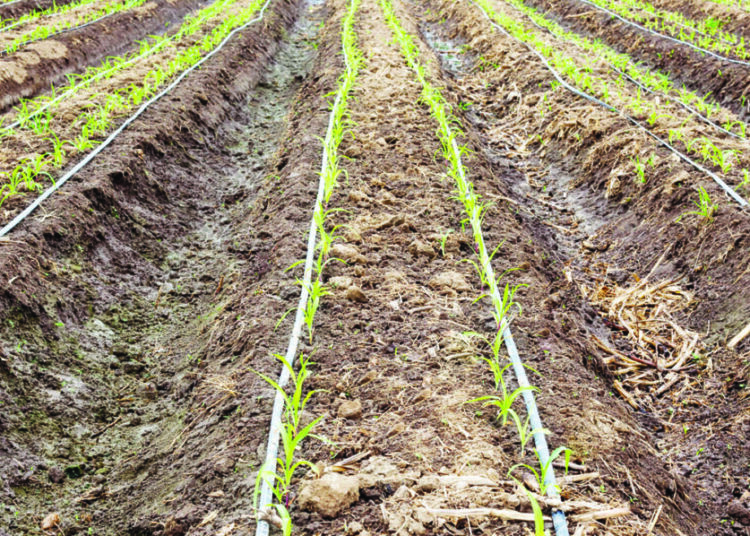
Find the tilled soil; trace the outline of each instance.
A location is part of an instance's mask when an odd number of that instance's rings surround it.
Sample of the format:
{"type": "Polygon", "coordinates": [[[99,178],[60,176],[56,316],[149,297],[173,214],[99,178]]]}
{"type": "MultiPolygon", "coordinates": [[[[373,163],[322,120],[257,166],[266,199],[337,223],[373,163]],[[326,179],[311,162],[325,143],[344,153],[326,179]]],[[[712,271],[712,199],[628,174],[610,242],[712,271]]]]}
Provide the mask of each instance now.
{"type": "Polygon", "coordinates": [[[718,20],[721,30],[734,33],[746,39],[750,38],[750,12],[733,6],[708,1],[704,2],[697,0],[655,0],[651,2],[656,8],[680,13],[696,21],[711,19],[718,20]]]}
{"type": "Polygon", "coordinates": [[[0,5],[0,19],[14,19],[35,10],[39,11],[50,8],[54,5],[62,6],[71,3],[73,0],[24,0],[24,1],[12,3],[8,5],[0,5]]]}
{"type": "Polygon", "coordinates": [[[746,95],[750,79],[748,66],[734,64],[703,54],[688,46],[680,44],[622,22],[606,13],[576,0],[529,0],[526,4],[553,18],[565,28],[602,41],[620,52],[626,53],[653,69],[668,73],[677,87],[684,86],[703,95],[710,93],[713,100],[728,108],[747,121],[749,110],[746,95]]]}
{"type": "MultiPolygon", "coordinates": [[[[0,534],[42,534],[42,521],[57,513],[56,529],[65,534],[162,535],[251,534],[255,527],[252,496],[265,445],[274,392],[256,373],[276,376],[292,322],[284,313],[298,304],[300,267],[286,270],[304,255],[330,101],[343,66],[339,40],[344,1],[313,2],[274,1],[262,22],[251,27],[144,116],[0,246],[3,270],[0,364],[0,452],[7,461],[0,469],[0,534]]],[[[716,200],[722,197],[706,177],[661,152],[645,185],[619,174],[619,154],[628,143],[648,143],[627,130],[630,125],[559,90],[542,100],[550,76],[524,48],[494,32],[473,6],[433,1],[423,5],[394,3],[399,19],[418,39],[431,80],[442,89],[460,121],[470,153],[465,162],[478,193],[493,203],[483,222],[489,246],[502,244],[493,264],[511,285],[521,284],[512,330],[533,382],[550,446],[572,448],[572,474],[584,479],[562,486],[565,499],[630,509],[630,514],[594,523],[570,518],[571,533],[629,535],[652,534],[747,534],[749,374],[750,341],[728,351],[725,341],[745,326],[748,315],[748,215],[724,200],[710,226],[690,216],[675,224],[702,183],[716,200]],[[701,335],[691,363],[675,372],[647,366],[624,371],[610,352],[645,356],[617,318],[609,318],[600,296],[627,291],[643,281],[671,282],[693,298],[669,314],[680,330],[701,335]]],[[[325,416],[300,453],[325,473],[351,454],[365,457],[345,470],[359,481],[355,503],[327,517],[301,509],[298,499],[316,479],[301,471],[290,500],[295,529],[301,534],[528,534],[531,524],[445,513],[445,509],[489,507],[532,512],[507,473],[516,462],[535,463],[530,445],[521,453],[515,429],[497,422],[493,408],[467,401],[493,392],[492,377],[480,357],[490,355],[478,335],[492,339],[496,328],[472,264],[474,252],[428,110],[419,100],[420,88],[405,65],[376,0],[363,0],[355,25],[366,62],[350,100],[352,131],[340,145],[348,175],[342,176],[327,207],[339,238],[331,253],[348,263],[329,262],[323,274],[332,294],[323,297],[312,336],[301,350],[315,362],[307,388],[318,389],[304,417],[325,416]]]]}
{"type": "MultiPolygon", "coordinates": [[[[579,136],[558,136],[556,128],[567,109],[579,117],[597,113],[564,93],[559,104],[542,104],[549,109],[547,125],[535,125],[535,118],[522,114],[524,97],[538,87],[538,79],[512,66],[519,62],[502,36],[455,9],[434,10],[460,23],[444,34],[464,36],[471,46],[467,55],[499,64],[498,71],[453,72],[457,93],[463,101],[472,103],[466,119],[482,130],[487,154],[511,169],[503,175],[517,178],[512,189],[527,195],[515,197],[521,206],[527,197],[526,211],[557,231],[551,242],[560,247],[557,252],[574,289],[635,285],[637,278],[649,274],[661,281],[678,281],[698,297],[681,319],[685,326],[703,333],[708,363],[700,364],[698,376],[685,377],[674,394],[664,397],[641,393],[633,417],[641,423],[640,432],[651,436],[650,443],[660,448],[663,466],[672,467],[699,515],[693,519],[700,524],[686,533],[723,533],[730,534],[728,507],[742,495],[743,472],[748,459],[747,445],[732,433],[746,428],[748,405],[745,395],[735,387],[747,381],[747,348],[741,346],[739,355],[721,348],[727,339],[744,328],[748,298],[736,283],[747,276],[748,253],[746,244],[747,215],[730,204],[711,226],[688,227],[675,224],[681,205],[679,193],[662,182],[649,180],[649,186],[626,197],[614,196],[622,203],[602,202],[606,182],[600,181],[614,165],[612,158],[621,147],[600,140],[601,133],[621,130],[617,119],[577,122],[579,136]],[[519,147],[523,133],[530,137],[542,132],[545,141],[525,159],[519,147]],[[690,431],[688,415],[694,415],[696,407],[706,408],[703,427],[721,432],[690,431]],[[722,475],[728,476],[727,485],[717,485],[722,475]],[[591,166],[592,155],[596,155],[597,165],[591,166]],[[596,131],[585,128],[596,123],[596,131]],[[519,94],[520,103],[510,95],[519,94]]],[[[591,346],[591,335],[608,337],[615,345],[621,336],[608,319],[592,313],[591,296],[583,296],[576,307],[586,329],[568,332],[569,346],[577,343],[595,358],[602,350],[591,346]]],[[[663,174],[706,181],[692,170],[676,167],[663,174]]],[[[638,483],[649,478],[647,473],[635,478],[638,483]]],[[[552,295],[553,303],[560,304],[560,298],[552,295]]],[[[662,488],[657,495],[671,494],[662,488]]],[[[639,461],[635,470],[645,469],[639,461]]]]}
{"type": "Polygon", "coordinates": [[[80,73],[88,66],[97,64],[107,56],[118,56],[136,47],[136,40],[166,31],[175,23],[202,4],[203,0],[157,0],[114,15],[100,22],[49,39],[28,44],[15,53],[0,59],[0,111],[5,111],[21,99],[33,96],[46,89],[52,84],[58,85],[65,80],[65,74],[80,73]]]}

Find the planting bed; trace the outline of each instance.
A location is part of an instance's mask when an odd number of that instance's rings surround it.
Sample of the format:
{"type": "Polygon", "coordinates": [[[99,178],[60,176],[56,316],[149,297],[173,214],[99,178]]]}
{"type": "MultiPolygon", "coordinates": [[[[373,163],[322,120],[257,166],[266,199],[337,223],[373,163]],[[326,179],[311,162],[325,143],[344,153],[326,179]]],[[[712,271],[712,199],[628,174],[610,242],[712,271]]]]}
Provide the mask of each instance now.
{"type": "Polygon", "coordinates": [[[122,54],[137,47],[136,41],[169,29],[172,25],[200,4],[197,0],[174,2],[164,0],[159,2],[149,2],[139,7],[115,15],[100,22],[44,40],[28,44],[18,51],[0,58],[0,110],[7,110],[21,99],[33,96],[53,85],[61,85],[66,80],[65,75],[77,73],[109,56],[122,54]]]}
{"type": "MultiPolygon", "coordinates": [[[[519,8],[499,0],[270,0],[266,5],[240,0],[226,5],[169,45],[57,97],[44,128],[26,123],[0,135],[0,182],[39,157],[36,187],[3,188],[0,224],[5,225],[159,91],[211,50],[216,52],[144,112],[0,241],[0,536],[59,534],[158,536],[280,534],[524,534],[630,535],[750,535],[750,336],[739,337],[750,321],[750,213],[721,189],[721,180],[742,200],[750,194],[748,143],[737,124],[746,118],[740,82],[750,71],[737,67],[733,83],[714,83],[715,60],[683,50],[688,66],[658,57],[662,44],[604,19],[578,2],[526,1],[572,32],[601,39],[649,67],[671,70],[673,89],[644,92],[618,76],[606,56],[536,26],[519,8]],[[278,376],[285,353],[308,367],[300,392],[311,395],[303,405],[286,402],[276,478],[266,456],[278,376]],[[709,123],[676,102],[681,85],[720,98],[709,123]],[[171,62],[242,15],[243,28],[169,72],[171,62]],[[533,475],[548,445],[558,489],[533,475]],[[109,110],[109,97],[148,83],[146,95],[109,110]],[[112,113],[90,137],[86,113],[112,113]],[[275,506],[257,503],[264,481],[272,488],[275,506]],[[534,399],[544,431],[526,422],[534,399]],[[515,343],[523,366],[506,368],[515,343]],[[524,366],[530,387],[514,393],[524,366]],[[297,449],[283,449],[294,435],[303,439],[297,449]],[[500,278],[488,281],[488,262],[500,278]]],[[[168,36],[212,4],[169,0],[125,11],[92,26],[38,44],[65,51],[54,58],[36,57],[23,81],[0,83],[6,127],[24,116],[17,99],[32,95],[31,111],[43,105],[49,83],[131,49],[135,40],[166,29],[168,36]]],[[[0,61],[11,66],[28,57],[30,46],[0,61]]]]}
{"type": "Polygon", "coordinates": [[[667,9],[678,12],[695,19],[713,19],[721,21],[721,28],[725,30],[737,33],[746,37],[750,35],[750,27],[748,27],[748,20],[750,20],[750,11],[745,3],[744,9],[738,5],[709,2],[704,2],[697,0],[657,0],[651,4],[662,9],[667,9]]]}
{"type": "Polygon", "coordinates": [[[26,0],[12,1],[0,3],[0,19],[5,20],[19,17],[25,14],[35,11],[42,11],[48,9],[54,5],[63,6],[72,2],[72,0],[26,0]]]}
{"type": "Polygon", "coordinates": [[[600,40],[623,52],[629,53],[653,69],[670,73],[679,88],[683,85],[702,94],[710,93],[721,104],[733,110],[747,120],[748,109],[747,90],[750,67],[743,65],[737,65],[705,54],[684,44],[674,42],[662,37],[627,24],[604,12],[576,0],[551,1],[545,0],[529,0],[527,4],[563,23],[568,28],[600,40]]]}

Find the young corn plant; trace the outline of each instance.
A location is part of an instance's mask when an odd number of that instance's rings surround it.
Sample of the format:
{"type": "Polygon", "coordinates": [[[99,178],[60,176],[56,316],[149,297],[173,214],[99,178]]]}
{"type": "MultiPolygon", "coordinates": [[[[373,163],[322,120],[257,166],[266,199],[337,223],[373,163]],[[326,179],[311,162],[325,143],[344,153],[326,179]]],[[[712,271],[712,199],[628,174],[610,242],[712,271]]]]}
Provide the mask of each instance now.
{"type": "Polygon", "coordinates": [[[453,229],[449,229],[441,236],[440,241],[440,249],[442,257],[446,257],[445,246],[447,241],[451,233],[455,232],[454,231],[453,229]]]}
{"type": "MultiPolygon", "coordinates": [[[[534,451],[538,461],[538,467],[534,467],[530,465],[521,463],[516,464],[509,469],[508,476],[514,477],[513,472],[519,468],[524,468],[530,471],[533,475],[539,487],[540,494],[546,495],[551,485],[547,482],[547,478],[551,471],[553,462],[560,456],[564,454],[565,462],[565,474],[567,474],[570,457],[572,452],[568,447],[560,446],[553,451],[549,456],[546,463],[542,463],[540,455],[536,449],[534,451]]],[[[555,485],[555,490],[559,495],[560,491],[559,486],[555,485]]]]}
{"type": "Polygon", "coordinates": [[[718,209],[718,205],[712,202],[708,193],[702,186],[698,186],[699,200],[692,203],[697,206],[697,210],[688,211],[680,215],[675,221],[679,223],[683,217],[690,215],[695,215],[699,217],[699,220],[709,224],[713,222],[714,216],[718,209]]]}
{"type": "Polygon", "coordinates": [[[496,420],[501,420],[502,427],[506,425],[511,412],[515,413],[511,408],[516,398],[526,391],[539,391],[539,389],[533,386],[527,386],[519,387],[510,393],[504,379],[504,373],[511,365],[510,363],[506,365],[498,370],[494,369],[497,364],[494,360],[485,358],[493,370],[497,387],[498,395],[487,395],[470,400],[466,403],[471,403],[484,402],[483,407],[491,406],[495,406],[497,410],[496,420]]]}
{"type": "MultiPolygon", "coordinates": [[[[327,288],[321,283],[320,277],[318,277],[309,285],[307,285],[309,296],[304,312],[304,319],[308,329],[309,341],[312,345],[314,329],[314,318],[320,304],[320,300],[322,297],[330,294],[327,288]]],[[[304,285],[304,281],[298,280],[298,283],[304,285]]]]}
{"type": "Polygon", "coordinates": [[[545,536],[544,521],[543,516],[543,512],[539,503],[534,495],[530,492],[516,480],[517,483],[519,484],[526,494],[532,507],[533,517],[534,515],[535,532],[535,536],[545,536]]]}
{"type": "Polygon", "coordinates": [[[743,178],[741,182],[737,185],[737,189],[743,188],[747,189],[750,188],[750,171],[749,173],[747,169],[742,169],[743,174],[743,178]]]}
{"type": "Polygon", "coordinates": [[[645,163],[640,161],[640,156],[636,155],[635,157],[631,157],[631,161],[634,163],[637,178],[640,183],[644,184],[646,183],[645,170],[645,163]]]}
{"type": "Polygon", "coordinates": [[[258,506],[265,508],[269,505],[257,505],[258,493],[261,479],[266,480],[278,501],[278,505],[274,505],[281,516],[282,520],[286,518],[287,522],[291,525],[287,510],[291,500],[291,484],[297,470],[305,466],[313,470],[317,469],[310,461],[303,459],[298,459],[296,453],[302,441],[306,439],[324,416],[320,416],[306,424],[302,423],[301,418],[303,412],[310,399],[318,390],[314,390],[304,393],[304,383],[310,374],[308,366],[312,364],[302,353],[299,360],[299,371],[295,372],[294,369],[282,355],[275,354],[275,356],[289,372],[292,389],[290,395],[273,379],[257,371],[252,371],[272,386],[284,398],[284,412],[282,420],[281,440],[282,444],[282,455],[277,458],[278,470],[274,472],[264,468],[259,473],[256,481],[255,506],[257,512],[258,506]],[[286,515],[277,507],[283,505],[286,515]]]}
{"type": "Polygon", "coordinates": [[[511,409],[509,412],[510,417],[516,425],[517,431],[519,436],[519,440],[521,445],[520,456],[524,458],[526,450],[526,446],[531,438],[533,438],[537,433],[548,434],[551,432],[545,428],[538,428],[533,430],[529,430],[530,426],[530,418],[527,414],[526,420],[522,420],[516,411],[511,409]]]}
{"type": "Polygon", "coordinates": [[[494,378],[494,387],[497,391],[500,387],[504,370],[501,363],[501,357],[500,352],[502,348],[503,340],[502,332],[497,331],[492,341],[480,333],[469,331],[462,334],[466,339],[478,338],[487,344],[491,352],[491,357],[486,357],[482,356],[482,358],[489,366],[494,378]]]}

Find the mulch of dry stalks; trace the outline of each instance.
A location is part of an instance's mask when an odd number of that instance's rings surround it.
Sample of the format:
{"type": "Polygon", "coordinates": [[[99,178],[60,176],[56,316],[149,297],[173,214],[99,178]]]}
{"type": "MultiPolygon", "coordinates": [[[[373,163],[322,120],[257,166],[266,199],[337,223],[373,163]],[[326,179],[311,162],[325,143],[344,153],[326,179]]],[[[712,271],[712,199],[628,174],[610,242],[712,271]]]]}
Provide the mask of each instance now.
{"type": "Polygon", "coordinates": [[[652,282],[646,277],[630,287],[602,284],[595,288],[581,287],[582,294],[601,310],[614,332],[622,335],[614,340],[614,348],[594,336],[593,340],[597,347],[609,354],[604,360],[616,376],[624,376],[622,382],[615,380],[615,387],[631,406],[638,410],[637,399],[642,388],[657,396],[664,394],[684,377],[681,373],[694,368],[693,361],[702,347],[699,334],[681,326],[675,319],[676,315],[685,311],[693,302],[693,294],[679,287],[680,280],[652,282]],[[630,386],[630,394],[625,388],[630,386]]]}

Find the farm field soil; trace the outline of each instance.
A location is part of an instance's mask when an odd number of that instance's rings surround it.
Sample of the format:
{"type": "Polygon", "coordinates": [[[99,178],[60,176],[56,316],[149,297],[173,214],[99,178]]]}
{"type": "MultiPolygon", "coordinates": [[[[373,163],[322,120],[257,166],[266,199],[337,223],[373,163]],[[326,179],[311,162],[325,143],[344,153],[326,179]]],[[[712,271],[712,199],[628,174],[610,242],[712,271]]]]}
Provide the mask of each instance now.
{"type": "Polygon", "coordinates": [[[0,111],[6,111],[22,98],[29,98],[49,88],[51,84],[60,85],[66,81],[65,75],[85,71],[86,66],[95,65],[108,56],[117,56],[137,48],[136,41],[169,30],[185,16],[205,3],[199,0],[157,0],[117,14],[89,26],[26,45],[14,53],[0,58],[0,111]]]}
{"type": "Polygon", "coordinates": [[[703,2],[699,0],[655,0],[651,2],[654,7],[679,13],[695,20],[708,19],[714,19],[720,21],[720,26],[722,30],[735,33],[748,39],[750,35],[750,12],[735,6],[710,2],[703,2]]]}
{"type": "Polygon", "coordinates": [[[72,0],[26,0],[19,2],[7,3],[7,5],[0,4],[0,19],[7,20],[5,19],[17,18],[27,13],[29,13],[35,10],[39,11],[50,8],[54,5],[61,6],[66,5],[72,2],[72,0]]]}
{"type": "MultiPolygon", "coordinates": [[[[112,146],[0,243],[0,459],[0,535],[75,534],[180,536],[254,534],[253,492],[265,449],[274,390],[255,373],[276,377],[286,347],[300,291],[298,261],[305,253],[330,102],[345,63],[339,49],[344,0],[272,0],[262,21],[248,28],[125,131],[112,146]]],[[[416,42],[428,76],[453,108],[468,152],[464,161],[477,193],[491,203],[482,224],[498,273],[518,289],[511,327],[533,383],[550,447],[569,446],[573,464],[561,492],[568,502],[624,512],[595,522],[569,513],[570,534],[605,535],[750,535],[750,396],[750,338],[728,350],[727,341],[745,327],[750,316],[750,217],[721,195],[711,180],[658,147],[618,117],[560,90],[547,93],[552,75],[523,46],[495,31],[472,2],[427,1],[394,3],[395,13],[416,42]],[[711,225],[686,215],[699,184],[721,205],[711,225]],[[646,183],[634,181],[627,156],[634,146],[655,155],[646,183]],[[687,360],[673,370],[663,365],[685,351],[687,360]],[[648,344],[668,337],[669,347],[648,344]],[[619,317],[606,314],[619,303],[619,317]]],[[[472,263],[475,248],[435,133],[437,126],[419,97],[422,90],[395,43],[378,0],[362,0],[354,24],[365,61],[349,102],[351,125],[340,147],[346,169],[326,206],[339,239],[323,274],[331,294],[323,296],[311,338],[305,333],[301,351],[315,362],[306,388],[317,389],[303,417],[325,416],[299,452],[324,474],[343,470],[358,483],[352,503],[324,512],[308,506],[317,478],[300,470],[289,499],[295,533],[310,535],[377,534],[526,535],[534,525],[464,510],[485,508],[532,512],[527,498],[506,474],[516,463],[536,463],[531,445],[521,452],[514,427],[497,421],[493,408],[466,402],[494,392],[484,341],[498,330],[472,263]],[[356,454],[363,458],[343,469],[334,464],[356,454]]]]}
{"type": "Polygon", "coordinates": [[[638,61],[642,61],[652,69],[668,72],[677,87],[685,87],[702,95],[710,93],[715,100],[747,120],[746,92],[750,81],[750,76],[747,65],[737,65],[704,54],[686,45],[675,42],[624,23],[605,12],[576,0],[526,0],[526,4],[558,22],[565,28],[599,40],[621,52],[629,54],[638,61]]]}

